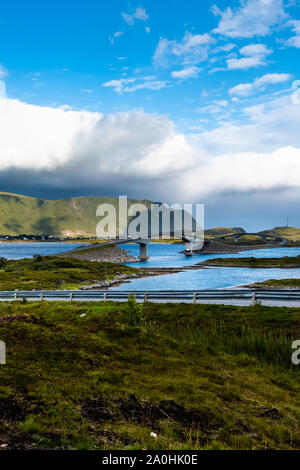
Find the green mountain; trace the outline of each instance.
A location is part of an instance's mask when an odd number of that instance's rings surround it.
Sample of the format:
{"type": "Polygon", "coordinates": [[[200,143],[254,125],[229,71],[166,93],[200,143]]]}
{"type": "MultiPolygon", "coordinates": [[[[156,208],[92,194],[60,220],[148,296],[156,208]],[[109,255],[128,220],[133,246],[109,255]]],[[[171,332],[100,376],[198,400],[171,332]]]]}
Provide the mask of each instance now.
{"type": "MultiPolygon", "coordinates": [[[[0,234],[11,235],[28,234],[66,236],[74,237],[81,236],[95,236],[97,223],[101,219],[95,215],[98,206],[103,203],[111,203],[118,209],[118,199],[109,197],[74,197],[66,199],[56,200],[49,200],[8,193],[0,192],[0,234]]],[[[142,202],[149,207],[150,201],[137,201],[128,199],[128,204],[136,202],[142,202]]]]}

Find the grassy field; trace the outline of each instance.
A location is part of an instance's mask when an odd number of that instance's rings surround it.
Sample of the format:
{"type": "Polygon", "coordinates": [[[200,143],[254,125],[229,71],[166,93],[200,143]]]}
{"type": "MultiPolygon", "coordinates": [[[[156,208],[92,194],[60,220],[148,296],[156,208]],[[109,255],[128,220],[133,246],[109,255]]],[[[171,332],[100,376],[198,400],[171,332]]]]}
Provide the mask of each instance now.
{"type": "Polygon", "coordinates": [[[290,308],[244,307],[174,304],[145,304],[142,323],[134,327],[128,324],[127,303],[44,303],[1,303],[0,308],[0,339],[7,343],[7,365],[0,365],[0,449],[300,449],[300,367],[291,363],[291,341],[300,338],[300,310],[290,308]],[[157,433],[157,439],[150,436],[151,431],[157,433]]]}
{"type": "Polygon", "coordinates": [[[0,259],[0,290],[12,290],[17,289],[21,290],[44,289],[75,289],[102,281],[111,281],[117,278],[121,275],[130,275],[139,271],[128,266],[111,263],[103,263],[52,256],[42,257],[39,255],[32,259],[12,260],[0,259]]]}
{"type": "Polygon", "coordinates": [[[253,257],[237,258],[216,258],[207,260],[198,264],[206,266],[234,267],[257,268],[300,268],[300,255],[295,257],[268,258],[257,258],[253,257]]]}

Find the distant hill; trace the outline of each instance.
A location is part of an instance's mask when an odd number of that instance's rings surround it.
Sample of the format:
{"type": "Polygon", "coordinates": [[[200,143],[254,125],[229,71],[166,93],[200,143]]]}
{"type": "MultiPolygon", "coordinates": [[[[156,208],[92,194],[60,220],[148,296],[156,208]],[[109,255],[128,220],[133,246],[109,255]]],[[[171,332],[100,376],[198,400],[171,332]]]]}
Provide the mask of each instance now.
{"type": "Polygon", "coordinates": [[[217,227],[213,228],[205,230],[205,236],[212,237],[216,237],[238,233],[246,233],[244,229],[239,227],[217,227]]]}
{"type": "Polygon", "coordinates": [[[262,231],[261,233],[267,235],[271,235],[280,236],[287,239],[292,242],[300,242],[300,228],[287,226],[282,226],[280,227],[275,227],[274,229],[262,231]]]}
{"type": "MultiPolygon", "coordinates": [[[[106,203],[110,203],[114,205],[118,214],[118,206],[119,202],[118,198],[106,197],[75,197],[58,200],[49,200],[9,193],[0,192],[0,235],[9,235],[16,236],[22,234],[33,235],[48,235],[66,237],[92,237],[96,236],[96,227],[101,218],[96,216],[97,207],[101,204],[106,203]]],[[[134,203],[143,203],[147,208],[151,208],[151,201],[147,200],[138,200],[128,199],[128,207],[134,203]]],[[[172,234],[174,224],[174,218],[171,217],[170,229],[172,234]]],[[[151,217],[149,212],[148,227],[150,232],[151,226],[151,217]]],[[[161,219],[158,224],[161,228],[161,219]]],[[[128,223],[131,217],[125,221],[128,223]]],[[[117,217],[117,228],[118,226],[118,216],[117,217]]]]}
{"type": "MultiPolygon", "coordinates": [[[[96,210],[99,204],[106,203],[112,203],[117,209],[118,205],[118,199],[109,197],[74,197],[66,199],[56,200],[49,200],[8,193],[0,192],[0,234],[8,235],[31,234],[35,234],[39,235],[43,234],[69,237],[86,236],[96,236],[96,226],[100,219],[96,215],[96,210]]],[[[128,200],[129,204],[135,202],[144,202],[148,207],[151,201],[142,201],[128,200]]]]}

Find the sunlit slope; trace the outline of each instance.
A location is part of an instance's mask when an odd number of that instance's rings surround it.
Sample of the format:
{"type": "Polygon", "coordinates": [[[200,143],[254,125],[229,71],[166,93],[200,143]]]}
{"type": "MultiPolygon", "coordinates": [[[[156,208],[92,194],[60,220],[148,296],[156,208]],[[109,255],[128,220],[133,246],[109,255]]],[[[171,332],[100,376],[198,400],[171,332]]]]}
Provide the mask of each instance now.
{"type": "Polygon", "coordinates": [[[99,204],[106,203],[112,203],[117,209],[118,205],[118,199],[109,197],[76,197],[58,200],[48,200],[14,194],[0,192],[0,234],[16,235],[21,234],[41,234],[71,236],[95,236],[97,224],[100,218],[96,216],[96,210],[99,204]]]}
{"type": "Polygon", "coordinates": [[[275,227],[274,229],[261,232],[261,233],[271,235],[279,236],[287,239],[292,242],[299,242],[300,240],[300,228],[288,226],[283,226],[281,227],[275,227]]]}
{"type": "Polygon", "coordinates": [[[243,228],[239,227],[213,227],[215,228],[207,229],[205,231],[205,236],[208,238],[213,238],[222,236],[227,235],[239,233],[245,233],[245,231],[243,228]]]}

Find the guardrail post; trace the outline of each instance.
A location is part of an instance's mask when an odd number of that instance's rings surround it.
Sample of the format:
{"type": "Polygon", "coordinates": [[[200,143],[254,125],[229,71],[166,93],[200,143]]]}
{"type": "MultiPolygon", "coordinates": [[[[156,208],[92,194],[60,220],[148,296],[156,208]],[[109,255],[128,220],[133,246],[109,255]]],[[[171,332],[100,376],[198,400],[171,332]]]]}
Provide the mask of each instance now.
{"type": "Polygon", "coordinates": [[[17,291],[15,291],[14,296],[14,300],[17,300],[17,291]]]}
{"type": "Polygon", "coordinates": [[[252,294],[251,301],[251,305],[253,308],[256,304],[256,293],[254,292],[252,294]]]}
{"type": "Polygon", "coordinates": [[[71,291],[70,296],[70,302],[74,301],[73,300],[73,294],[71,291]]]}
{"type": "Polygon", "coordinates": [[[44,296],[43,292],[41,292],[40,299],[42,302],[44,300],[44,296]]]}
{"type": "Polygon", "coordinates": [[[107,294],[105,291],[103,298],[104,302],[107,300],[107,294]]]}
{"type": "Polygon", "coordinates": [[[148,294],[146,293],[144,293],[144,303],[147,302],[148,298],[148,294]]]}
{"type": "Polygon", "coordinates": [[[197,293],[195,292],[193,296],[193,303],[196,304],[197,300],[197,293]]]}

